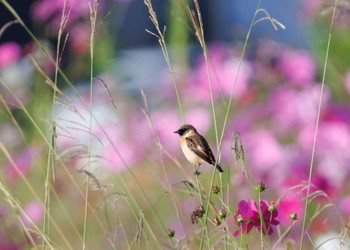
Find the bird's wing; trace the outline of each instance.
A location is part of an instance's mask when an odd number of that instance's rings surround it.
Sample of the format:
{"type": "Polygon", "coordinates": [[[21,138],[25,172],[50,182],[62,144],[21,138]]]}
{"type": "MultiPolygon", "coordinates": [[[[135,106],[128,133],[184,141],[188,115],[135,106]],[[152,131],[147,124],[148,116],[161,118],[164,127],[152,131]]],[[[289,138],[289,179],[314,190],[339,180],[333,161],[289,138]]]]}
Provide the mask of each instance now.
{"type": "Polygon", "coordinates": [[[208,144],[203,136],[199,135],[198,137],[196,136],[190,136],[186,138],[186,142],[189,148],[197,155],[205,161],[210,164],[213,165],[215,164],[215,159],[210,148],[208,144]]]}

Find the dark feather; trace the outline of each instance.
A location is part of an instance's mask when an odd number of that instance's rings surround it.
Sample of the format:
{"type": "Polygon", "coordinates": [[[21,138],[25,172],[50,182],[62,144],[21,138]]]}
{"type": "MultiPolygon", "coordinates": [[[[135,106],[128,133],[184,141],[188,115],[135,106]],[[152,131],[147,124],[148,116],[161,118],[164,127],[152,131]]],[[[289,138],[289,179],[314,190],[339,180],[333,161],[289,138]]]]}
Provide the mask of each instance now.
{"type": "Polygon", "coordinates": [[[205,139],[200,135],[198,133],[200,140],[199,140],[194,136],[187,137],[186,140],[187,144],[192,151],[201,158],[208,163],[212,165],[215,165],[215,159],[209,146],[205,139]],[[198,149],[198,147],[199,145],[200,149],[198,149]]]}

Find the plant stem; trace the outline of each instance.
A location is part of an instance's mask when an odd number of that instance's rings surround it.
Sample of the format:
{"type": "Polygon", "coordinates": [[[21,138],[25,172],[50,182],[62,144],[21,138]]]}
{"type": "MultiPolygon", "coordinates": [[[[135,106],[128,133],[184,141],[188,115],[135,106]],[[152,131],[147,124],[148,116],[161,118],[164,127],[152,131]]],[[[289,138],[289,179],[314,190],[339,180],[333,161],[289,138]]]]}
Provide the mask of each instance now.
{"type": "MultiPolygon", "coordinates": [[[[93,70],[94,64],[94,46],[95,32],[95,28],[97,16],[98,5],[99,1],[97,0],[93,0],[93,4],[89,3],[90,11],[91,30],[90,41],[90,127],[89,125],[90,130],[89,137],[88,156],[88,160],[87,171],[90,172],[91,156],[92,133],[92,127],[93,115],[92,117],[93,109],[93,80],[94,74],[93,70]]],[[[88,174],[86,177],[85,201],[84,219],[83,240],[83,250],[87,249],[86,248],[87,226],[88,203],[89,193],[89,187],[90,177],[88,174]]]]}
{"type": "Polygon", "coordinates": [[[327,67],[331,40],[332,33],[334,21],[338,0],[334,0],[334,5],[333,10],[329,32],[326,52],[323,72],[322,79],[321,89],[319,98],[317,115],[313,140],[313,142],[311,158],[307,188],[307,192],[305,202],[304,215],[302,228],[302,232],[300,244],[300,250],[304,249],[303,248],[303,242],[306,224],[306,220],[308,207],[310,190],[310,186],[312,178],[313,169],[315,152],[318,132],[319,123],[322,104],[323,91],[324,89],[325,83],[325,79],[327,67]]]}

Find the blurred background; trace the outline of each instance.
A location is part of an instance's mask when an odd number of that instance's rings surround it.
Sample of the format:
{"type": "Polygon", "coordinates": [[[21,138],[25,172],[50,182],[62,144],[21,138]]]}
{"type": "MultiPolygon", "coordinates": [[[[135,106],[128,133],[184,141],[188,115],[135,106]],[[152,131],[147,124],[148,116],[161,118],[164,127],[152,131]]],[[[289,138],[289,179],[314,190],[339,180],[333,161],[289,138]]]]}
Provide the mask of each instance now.
{"type": "MultiPolygon", "coordinates": [[[[41,229],[44,224],[45,179],[48,162],[52,162],[55,174],[50,174],[52,188],[51,212],[58,227],[52,228],[51,237],[60,243],[59,228],[63,229],[72,248],[81,247],[84,209],[84,183],[89,159],[92,178],[89,200],[92,205],[89,212],[88,244],[91,249],[116,246],[122,248],[133,246],[140,217],[145,217],[156,233],[164,235],[144,197],[143,190],[166,227],[175,229],[175,239],[190,248],[199,243],[191,238],[201,225],[191,225],[190,215],[200,201],[187,190],[184,181],[195,183],[192,166],[183,158],[177,135],[173,133],[183,123],[173,83],[177,86],[186,122],[194,125],[200,133],[206,136],[215,156],[219,146],[215,131],[205,58],[186,8],[195,9],[192,1],[158,0],[152,1],[161,28],[164,32],[173,72],[169,70],[157,38],[146,31],[157,32],[149,17],[149,12],[143,1],[129,0],[100,0],[96,25],[94,60],[93,68],[94,72],[92,110],[93,118],[90,124],[90,41],[91,27],[88,1],[68,0],[65,8],[63,0],[7,1],[36,38],[36,43],[18,22],[5,4],[0,4],[0,66],[1,86],[0,141],[2,146],[0,161],[2,166],[1,181],[24,210],[14,210],[3,190],[0,202],[0,249],[24,249],[33,245],[28,236],[18,232],[21,220],[29,228],[33,228],[32,221],[41,229]],[[55,67],[48,55],[55,59],[63,10],[68,15],[60,42],[59,65],[66,77],[57,75],[57,93],[53,102],[54,87],[55,67]],[[49,153],[50,138],[55,153],[49,153]],[[132,203],[130,194],[134,195],[137,205],[132,203]],[[140,214],[133,213],[135,206],[139,208],[140,214]]],[[[220,161],[224,169],[225,199],[233,215],[237,210],[237,201],[256,198],[248,182],[264,182],[268,188],[263,199],[278,201],[280,233],[294,225],[287,238],[293,241],[300,238],[303,215],[305,190],[302,185],[308,180],[316,121],[334,1],[311,0],[307,1],[275,0],[263,1],[253,25],[242,64],[240,60],[247,34],[259,1],[200,0],[206,42],[216,120],[219,136],[223,133],[220,161]],[[250,181],[248,181],[234,149],[234,132],[239,132],[244,149],[250,181]],[[294,224],[289,218],[290,213],[297,213],[299,218],[294,224]],[[230,111],[224,131],[224,120],[228,107],[230,111]],[[231,94],[234,100],[229,107],[231,94]]],[[[308,233],[313,240],[314,246],[341,233],[350,215],[350,190],[347,180],[350,176],[350,63],[349,59],[350,51],[350,1],[340,1],[336,11],[325,80],[312,179],[312,191],[320,191],[310,206],[310,215],[319,214],[308,226],[308,233]]],[[[205,190],[210,189],[211,168],[202,165],[200,179],[205,190]]],[[[226,222],[232,232],[237,230],[232,215],[226,222]]],[[[33,242],[40,242],[40,235],[31,234],[33,242]]],[[[219,176],[213,182],[219,186],[219,176]]],[[[333,242],[339,246],[339,238],[333,242]]]]}

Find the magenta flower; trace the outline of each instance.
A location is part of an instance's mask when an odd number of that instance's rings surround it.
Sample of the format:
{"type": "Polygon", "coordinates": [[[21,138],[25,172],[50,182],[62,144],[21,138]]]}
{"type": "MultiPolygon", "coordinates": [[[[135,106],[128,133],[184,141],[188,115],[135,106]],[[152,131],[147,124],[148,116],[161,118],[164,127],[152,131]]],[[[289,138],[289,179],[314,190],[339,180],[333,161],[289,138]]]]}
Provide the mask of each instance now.
{"type": "Polygon", "coordinates": [[[44,210],[43,205],[36,201],[33,201],[26,205],[26,206],[23,213],[22,212],[21,217],[24,223],[28,226],[32,224],[32,222],[35,223],[37,223],[41,221],[44,215],[44,210]]]}
{"type": "Polygon", "coordinates": [[[285,198],[279,203],[279,210],[281,213],[281,215],[279,219],[282,225],[285,226],[290,225],[291,221],[290,220],[290,214],[294,213],[298,214],[298,218],[302,218],[304,213],[304,203],[301,199],[301,198],[292,194],[287,194],[285,198]]]}
{"type": "MultiPolygon", "coordinates": [[[[209,67],[211,86],[213,94],[215,99],[221,96],[229,97],[231,94],[238,69],[239,63],[239,58],[235,56],[224,46],[217,44],[209,47],[209,67]]],[[[198,62],[190,78],[189,84],[186,89],[189,91],[187,93],[190,97],[206,103],[210,102],[210,90],[208,80],[207,69],[204,57],[200,57],[198,62]]],[[[235,97],[242,97],[247,92],[251,74],[251,65],[246,61],[244,61],[240,69],[238,76],[237,83],[235,87],[235,97]]]]}
{"type": "Polygon", "coordinates": [[[5,42],[7,43],[0,44],[0,69],[5,67],[15,62],[20,58],[21,54],[21,49],[19,45],[17,43],[13,42],[5,42]]]}
{"type": "Polygon", "coordinates": [[[31,152],[28,148],[24,150],[14,158],[14,160],[15,166],[10,163],[5,164],[4,168],[6,172],[6,176],[8,180],[11,184],[15,184],[21,177],[21,175],[25,175],[29,174],[32,169],[35,156],[39,154],[39,150],[35,148],[33,148],[31,152]]]}
{"type": "Polygon", "coordinates": [[[305,50],[294,50],[290,51],[285,51],[282,55],[279,62],[279,67],[286,79],[292,82],[293,84],[301,86],[309,84],[313,82],[315,78],[316,74],[316,66],[314,62],[313,58],[309,52],[305,50]]]}
{"type": "Polygon", "coordinates": [[[243,200],[238,203],[238,210],[234,217],[238,226],[241,228],[232,235],[236,237],[242,233],[248,233],[255,227],[264,234],[272,235],[273,231],[272,225],[278,225],[279,221],[277,220],[278,212],[277,208],[273,209],[269,209],[269,205],[267,201],[263,200],[260,203],[261,216],[263,220],[263,223],[260,222],[259,210],[255,201],[251,200],[247,201],[243,200]],[[261,225],[264,226],[261,231],[261,225]]]}
{"type": "MultiPolygon", "coordinates": [[[[279,225],[279,221],[277,220],[278,212],[277,208],[274,207],[274,209],[269,209],[269,205],[267,201],[263,200],[261,200],[260,203],[260,207],[263,220],[262,227],[263,225],[262,231],[265,236],[266,234],[270,235],[274,232],[273,231],[272,225],[279,225]]],[[[258,217],[259,221],[257,227],[260,232],[261,230],[261,228],[260,217],[258,217]]]]}
{"type": "Polygon", "coordinates": [[[248,200],[248,202],[244,200],[243,200],[238,203],[238,210],[234,217],[238,226],[241,228],[232,235],[236,237],[242,233],[247,233],[247,234],[252,230],[254,226],[257,226],[256,222],[257,223],[259,215],[258,209],[254,200],[248,200]]]}
{"type": "Polygon", "coordinates": [[[350,71],[346,74],[345,79],[345,88],[348,94],[350,95],[350,71]]]}
{"type": "Polygon", "coordinates": [[[204,207],[201,205],[200,205],[192,212],[191,216],[191,220],[192,224],[198,223],[198,219],[203,217],[203,216],[205,212],[204,207]]]}

